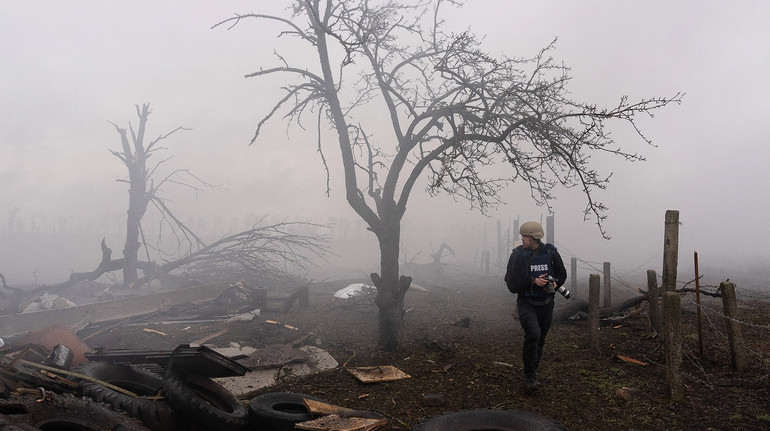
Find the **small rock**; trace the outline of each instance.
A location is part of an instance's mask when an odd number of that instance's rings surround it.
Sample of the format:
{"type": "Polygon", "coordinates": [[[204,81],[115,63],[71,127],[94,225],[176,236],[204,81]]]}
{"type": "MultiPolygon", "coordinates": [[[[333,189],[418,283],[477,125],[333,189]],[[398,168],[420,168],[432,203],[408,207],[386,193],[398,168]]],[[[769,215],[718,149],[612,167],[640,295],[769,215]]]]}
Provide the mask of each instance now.
{"type": "Polygon", "coordinates": [[[616,396],[625,400],[625,401],[629,401],[633,398],[639,393],[639,389],[635,388],[623,387],[616,389],[616,396]]]}
{"type": "Polygon", "coordinates": [[[443,394],[425,394],[423,397],[423,405],[428,406],[441,406],[444,402],[444,398],[443,394]]]}

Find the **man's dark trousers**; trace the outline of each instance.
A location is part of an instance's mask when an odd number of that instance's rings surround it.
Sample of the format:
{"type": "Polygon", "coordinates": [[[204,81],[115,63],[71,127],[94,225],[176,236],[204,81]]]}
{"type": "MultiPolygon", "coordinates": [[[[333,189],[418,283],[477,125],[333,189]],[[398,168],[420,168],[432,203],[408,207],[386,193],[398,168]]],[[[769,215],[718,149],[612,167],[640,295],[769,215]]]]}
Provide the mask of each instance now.
{"type": "Polygon", "coordinates": [[[525,332],[522,356],[525,375],[534,374],[538,368],[546,338],[546,335],[550,327],[552,319],[554,307],[554,302],[552,299],[548,304],[540,306],[531,304],[524,298],[520,297],[517,302],[520,323],[525,332]]]}

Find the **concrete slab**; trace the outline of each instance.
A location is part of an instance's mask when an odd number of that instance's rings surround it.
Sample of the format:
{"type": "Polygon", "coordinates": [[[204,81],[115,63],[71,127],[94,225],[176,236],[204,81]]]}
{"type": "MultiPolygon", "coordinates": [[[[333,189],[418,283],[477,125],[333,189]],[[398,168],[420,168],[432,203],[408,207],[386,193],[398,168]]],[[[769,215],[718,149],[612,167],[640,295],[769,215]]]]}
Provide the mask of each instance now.
{"type": "Polygon", "coordinates": [[[94,323],[121,319],[167,309],[171,306],[189,302],[198,303],[212,300],[218,296],[229,286],[225,283],[208,284],[163,292],[70,307],[53,309],[28,313],[0,316],[0,337],[11,337],[55,325],[59,325],[71,328],[77,325],[90,322],[94,323]]]}
{"type": "MultiPolygon", "coordinates": [[[[327,351],[314,346],[301,346],[292,354],[282,353],[278,356],[284,356],[293,361],[296,357],[306,358],[299,362],[294,362],[286,364],[275,364],[272,368],[256,369],[247,373],[243,376],[218,378],[213,379],[235,395],[239,399],[251,399],[262,389],[276,384],[279,378],[289,375],[305,376],[336,368],[339,364],[327,351]]],[[[232,353],[241,354],[251,348],[230,347],[223,349],[215,349],[219,352],[226,355],[232,353]]],[[[261,351],[263,352],[267,349],[255,349],[249,357],[252,362],[256,360],[254,355],[259,356],[261,351]]]]}

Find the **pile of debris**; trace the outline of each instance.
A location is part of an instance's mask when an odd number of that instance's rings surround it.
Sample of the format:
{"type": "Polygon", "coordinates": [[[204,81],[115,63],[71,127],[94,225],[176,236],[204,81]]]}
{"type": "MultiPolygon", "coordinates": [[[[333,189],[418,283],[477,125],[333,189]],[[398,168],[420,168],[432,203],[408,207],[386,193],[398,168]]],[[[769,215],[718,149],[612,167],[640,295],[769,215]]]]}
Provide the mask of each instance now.
{"type": "Polygon", "coordinates": [[[180,345],[171,351],[113,350],[89,351],[75,335],[58,326],[35,333],[36,343],[9,343],[0,349],[0,429],[62,429],[101,430],[105,429],[169,431],[180,430],[269,430],[304,429],[313,431],[346,430],[370,431],[386,427],[389,421],[377,412],[353,410],[327,403],[323,400],[309,395],[289,393],[266,393],[246,400],[226,387],[225,380],[232,384],[259,371],[205,346],[180,345]],[[52,339],[67,340],[69,345],[58,343],[50,345],[52,339]]]}
{"type": "MultiPolygon", "coordinates": [[[[74,331],[85,329],[95,330],[90,336],[128,322],[162,319],[159,323],[231,323],[256,320],[263,309],[285,314],[295,302],[301,309],[308,307],[309,291],[307,284],[285,295],[268,295],[266,289],[250,288],[243,282],[232,284],[213,284],[81,304],[57,303],[52,295],[45,294],[22,308],[12,307],[17,313],[0,316],[0,369],[0,429],[155,430],[276,430],[301,429],[330,431],[336,429],[369,431],[386,427],[388,421],[377,413],[351,410],[330,404],[310,395],[287,393],[260,393],[288,373],[301,376],[339,367],[332,356],[316,346],[299,342],[268,345],[259,349],[235,344],[221,348],[205,346],[206,340],[223,332],[168,350],[91,349],[74,331]]],[[[290,330],[298,328],[265,319],[264,324],[290,330]]]]}

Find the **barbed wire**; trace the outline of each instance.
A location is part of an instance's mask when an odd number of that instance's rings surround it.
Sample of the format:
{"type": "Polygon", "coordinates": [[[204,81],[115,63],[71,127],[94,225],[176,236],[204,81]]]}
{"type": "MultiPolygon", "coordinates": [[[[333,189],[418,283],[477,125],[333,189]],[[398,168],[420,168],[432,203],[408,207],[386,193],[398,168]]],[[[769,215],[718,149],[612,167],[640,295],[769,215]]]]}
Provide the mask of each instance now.
{"type": "MultiPolygon", "coordinates": [[[[700,304],[700,308],[711,312],[724,318],[746,326],[751,326],[770,330],[770,326],[752,324],[752,323],[743,321],[727,316],[722,312],[700,304]]],[[[708,325],[717,336],[724,342],[729,342],[729,337],[717,327],[709,315],[709,312],[703,313],[706,318],[708,325]]],[[[744,344],[745,351],[759,358],[764,358],[763,353],[750,348],[744,344]]],[[[688,300],[692,302],[694,301],[688,300]]]]}
{"type": "Polygon", "coordinates": [[[684,297],[682,301],[688,302],[693,305],[702,309],[713,313],[725,318],[726,319],[740,324],[746,326],[768,330],[770,331],[770,325],[764,325],[756,324],[738,319],[733,317],[728,316],[721,311],[707,306],[702,303],[699,304],[695,301],[689,298],[684,297]]]}
{"type": "MultiPolygon", "coordinates": [[[[578,263],[583,264],[576,268],[585,271],[595,271],[596,273],[603,274],[603,268],[604,262],[593,262],[582,259],[558,242],[554,241],[560,251],[564,250],[563,254],[570,258],[575,258],[578,263]]],[[[617,281],[620,285],[629,290],[635,291],[637,290],[632,283],[626,280],[625,276],[634,272],[641,268],[659,255],[655,254],[633,269],[622,274],[616,271],[615,267],[610,264],[611,278],[613,281],[617,281]]],[[[758,290],[746,288],[742,288],[740,292],[742,296],[754,299],[761,299],[770,300],[770,293],[764,293],[758,290]]],[[[699,288],[704,288],[717,290],[720,286],[708,284],[701,284],[699,288]]],[[[677,280],[677,284],[685,287],[695,281],[695,279],[687,281],[677,280]]],[[[657,279],[662,281],[662,275],[656,273],[657,279]]]]}

